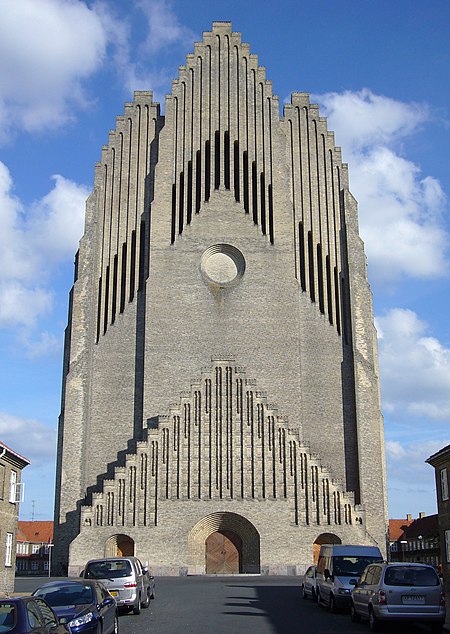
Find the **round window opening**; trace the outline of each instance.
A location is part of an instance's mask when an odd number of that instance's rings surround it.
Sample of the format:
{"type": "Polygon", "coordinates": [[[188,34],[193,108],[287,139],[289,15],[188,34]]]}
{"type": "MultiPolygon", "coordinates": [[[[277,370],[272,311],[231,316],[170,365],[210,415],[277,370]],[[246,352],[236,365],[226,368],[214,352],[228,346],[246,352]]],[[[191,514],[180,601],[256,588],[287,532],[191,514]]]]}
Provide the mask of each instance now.
{"type": "Polygon", "coordinates": [[[202,274],[207,281],[223,288],[233,286],[239,282],[245,271],[245,260],[243,255],[236,247],[226,244],[217,244],[210,247],[202,254],[200,267],[202,274]]]}

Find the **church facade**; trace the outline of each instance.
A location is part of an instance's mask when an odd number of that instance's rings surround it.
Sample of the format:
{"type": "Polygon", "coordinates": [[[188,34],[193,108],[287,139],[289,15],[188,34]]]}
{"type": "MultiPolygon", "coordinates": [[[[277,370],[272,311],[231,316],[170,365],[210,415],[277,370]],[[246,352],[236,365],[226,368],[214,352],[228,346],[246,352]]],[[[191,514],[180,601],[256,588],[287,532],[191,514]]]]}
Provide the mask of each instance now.
{"type": "Polygon", "coordinates": [[[294,93],[282,115],[264,68],[230,23],[216,22],[185,60],[162,115],[150,92],[137,92],[117,120],[95,170],[94,189],[86,204],[85,230],[77,255],[65,342],[62,404],[58,440],[54,567],[77,575],[89,558],[134,553],[156,574],[252,573],[301,574],[312,561],[321,542],[376,544],[385,552],[387,516],[383,430],[380,402],[376,334],[363,244],[358,231],[357,203],[349,191],[347,167],[324,118],[306,93],[294,93]]]}

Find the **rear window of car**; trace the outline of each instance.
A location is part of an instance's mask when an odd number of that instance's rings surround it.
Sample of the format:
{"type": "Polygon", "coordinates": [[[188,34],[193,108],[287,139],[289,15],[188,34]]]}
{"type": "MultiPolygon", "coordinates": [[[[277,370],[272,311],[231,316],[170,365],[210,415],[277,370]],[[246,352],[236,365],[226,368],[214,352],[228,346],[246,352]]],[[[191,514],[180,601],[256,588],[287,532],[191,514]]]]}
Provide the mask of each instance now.
{"type": "Polygon", "coordinates": [[[6,633],[11,631],[14,627],[17,621],[16,606],[11,603],[2,603],[0,606],[0,633],[6,633]]]}
{"type": "Polygon", "coordinates": [[[132,572],[130,561],[109,561],[100,561],[92,562],[86,566],[85,578],[102,579],[112,579],[131,576],[132,572]]]}
{"type": "Polygon", "coordinates": [[[408,566],[391,566],[386,569],[384,581],[386,585],[399,586],[435,586],[439,585],[440,581],[435,571],[431,568],[408,566]]]}
{"type": "Polygon", "coordinates": [[[38,588],[35,592],[35,596],[41,597],[52,607],[59,607],[77,605],[86,605],[94,602],[93,591],[90,585],[85,585],[80,583],[80,584],[61,585],[55,586],[38,588]]]}

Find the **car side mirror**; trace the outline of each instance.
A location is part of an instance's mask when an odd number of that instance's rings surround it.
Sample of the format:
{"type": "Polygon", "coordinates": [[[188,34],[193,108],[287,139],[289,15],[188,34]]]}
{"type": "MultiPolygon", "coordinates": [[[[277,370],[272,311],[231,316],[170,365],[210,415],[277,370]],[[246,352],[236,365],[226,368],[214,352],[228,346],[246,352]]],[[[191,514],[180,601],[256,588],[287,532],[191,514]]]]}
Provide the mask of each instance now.
{"type": "Polygon", "coordinates": [[[143,574],[147,574],[148,572],[148,567],[146,566],[145,565],[142,569],[143,574]]]}

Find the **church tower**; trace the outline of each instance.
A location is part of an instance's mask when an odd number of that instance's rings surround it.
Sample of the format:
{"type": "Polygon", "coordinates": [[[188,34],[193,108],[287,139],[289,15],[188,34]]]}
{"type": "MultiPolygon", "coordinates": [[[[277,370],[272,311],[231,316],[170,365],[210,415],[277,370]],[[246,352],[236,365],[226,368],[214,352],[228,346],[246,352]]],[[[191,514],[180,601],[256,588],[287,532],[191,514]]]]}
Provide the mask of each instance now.
{"type": "Polygon", "coordinates": [[[385,552],[387,519],[383,427],[380,404],[376,335],[363,244],[359,236],[356,201],[349,192],[347,168],[324,118],[306,93],[294,93],[282,116],[266,72],[229,22],[216,22],[186,59],[166,99],[165,117],[149,92],[137,92],[117,120],[95,170],[94,189],[87,202],[85,228],[77,256],[65,343],[62,408],[59,424],[54,564],[76,575],[89,558],[133,553],[148,562],[154,574],[245,572],[300,574],[312,561],[319,544],[332,542],[376,544],[385,552]]]}

